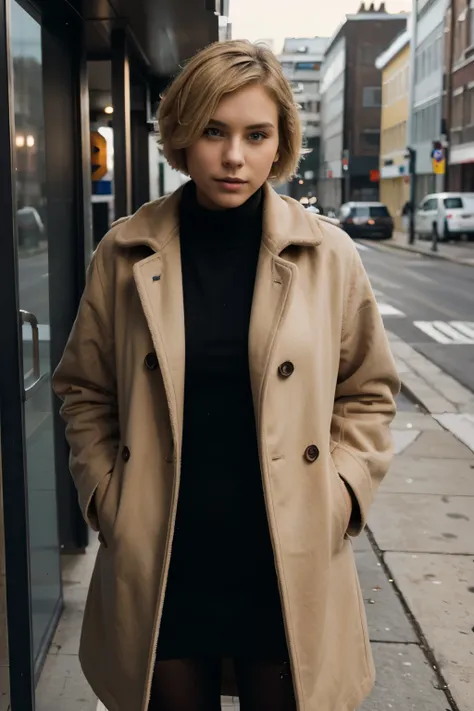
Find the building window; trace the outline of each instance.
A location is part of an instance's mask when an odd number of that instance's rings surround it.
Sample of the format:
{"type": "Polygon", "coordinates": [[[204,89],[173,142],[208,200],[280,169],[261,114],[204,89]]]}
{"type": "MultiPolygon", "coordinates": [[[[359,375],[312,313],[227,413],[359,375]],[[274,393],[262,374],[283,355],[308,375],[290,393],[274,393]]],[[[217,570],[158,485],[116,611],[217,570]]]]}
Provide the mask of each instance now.
{"type": "Polygon", "coordinates": [[[380,87],[364,87],[363,92],[363,108],[377,108],[381,106],[382,92],[380,87]]]}
{"type": "Polygon", "coordinates": [[[319,71],[320,69],[320,63],[310,62],[297,62],[295,66],[296,71],[319,71]]]}
{"type": "Polygon", "coordinates": [[[467,91],[466,102],[466,125],[470,125],[470,126],[474,125],[474,87],[472,87],[467,91]]]}
{"type": "Polygon", "coordinates": [[[469,43],[471,46],[474,45],[474,0],[470,0],[469,11],[469,43]]]}
{"type": "Polygon", "coordinates": [[[452,128],[462,128],[463,124],[464,98],[463,93],[459,93],[453,97],[452,114],[452,128]]]}
{"type": "Polygon", "coordinates": [[[374,148],[378,148],[380,145],[380,131],[376,129],[366,129],[362,132],[362,136],[363,144],[367,147],[374,148]]]}

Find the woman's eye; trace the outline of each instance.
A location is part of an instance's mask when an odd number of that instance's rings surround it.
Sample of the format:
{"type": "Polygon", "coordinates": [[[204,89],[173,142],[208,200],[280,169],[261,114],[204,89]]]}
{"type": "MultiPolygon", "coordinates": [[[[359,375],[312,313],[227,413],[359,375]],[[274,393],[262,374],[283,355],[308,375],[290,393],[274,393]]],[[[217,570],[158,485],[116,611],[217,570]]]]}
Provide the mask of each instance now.
{"type": "Polygon", "coordinates": [[[267,136],[263,132],[257,131],[259,132],[254,132],[250,134],[249,135],[249,139],[253,142],[259,142],[266,138],[267,136]]]}
{"type": "Polygon", "coordinates": [[[221,133],[219,129],[215,127],[207,127],[204,132],[205,136],[214,138],[215,137],[220,137],[221,133]]]}

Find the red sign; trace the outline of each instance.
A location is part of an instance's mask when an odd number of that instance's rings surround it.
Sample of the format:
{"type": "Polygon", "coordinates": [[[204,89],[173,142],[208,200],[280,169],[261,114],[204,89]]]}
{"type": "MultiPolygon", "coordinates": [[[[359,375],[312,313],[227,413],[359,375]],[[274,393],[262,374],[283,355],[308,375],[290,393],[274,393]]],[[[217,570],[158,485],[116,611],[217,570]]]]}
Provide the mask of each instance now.
{"type": "Polygon", "coordinates": [[[333,172],[332,170],[328,170],[327,176],[330,180],[333,176],[333,172]]]}
{"type": "Polygon", "coordinates": [[[379,182],[380,180],[380,171],[378,170],[371,170],[370,173],[370,182],[379,182]]]}

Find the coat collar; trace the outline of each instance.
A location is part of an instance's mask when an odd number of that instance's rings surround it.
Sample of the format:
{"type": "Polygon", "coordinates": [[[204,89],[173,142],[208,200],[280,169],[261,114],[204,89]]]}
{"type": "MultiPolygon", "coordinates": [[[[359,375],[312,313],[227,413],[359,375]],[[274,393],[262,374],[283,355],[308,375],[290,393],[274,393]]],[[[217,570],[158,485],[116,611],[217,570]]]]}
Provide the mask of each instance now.
{"type": "MultiPolygon", "coordinates": [[[[323,237],[323,232],[318,219],[309,213],[295,200],[278,194],[267,182],[264,187],[263,240],[274,255],[278,256],[288,247],[292,245],[306,247],[319,246],[323,237]]],[[[179,231],[178,207],[181,197],[182,187],[169,196],[144,205],[132,216],[117,221],[113,224],[120,227],[116,236],[116,243],[123,247],[147,246],[155,252],[160,252],[179,231]]]]}

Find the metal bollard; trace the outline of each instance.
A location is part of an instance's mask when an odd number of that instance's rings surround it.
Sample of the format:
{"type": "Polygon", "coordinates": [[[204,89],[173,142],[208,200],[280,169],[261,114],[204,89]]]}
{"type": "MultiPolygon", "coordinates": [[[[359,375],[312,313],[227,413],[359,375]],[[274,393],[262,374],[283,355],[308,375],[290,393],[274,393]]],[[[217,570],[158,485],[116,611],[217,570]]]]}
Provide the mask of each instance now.
{"type": "Polygon", "coordinates": [[[437,223],[433,223],[432,234],[432,242],[431,251],[436,253],[437,251],[438,253],[438,230],[437,223]]]}

